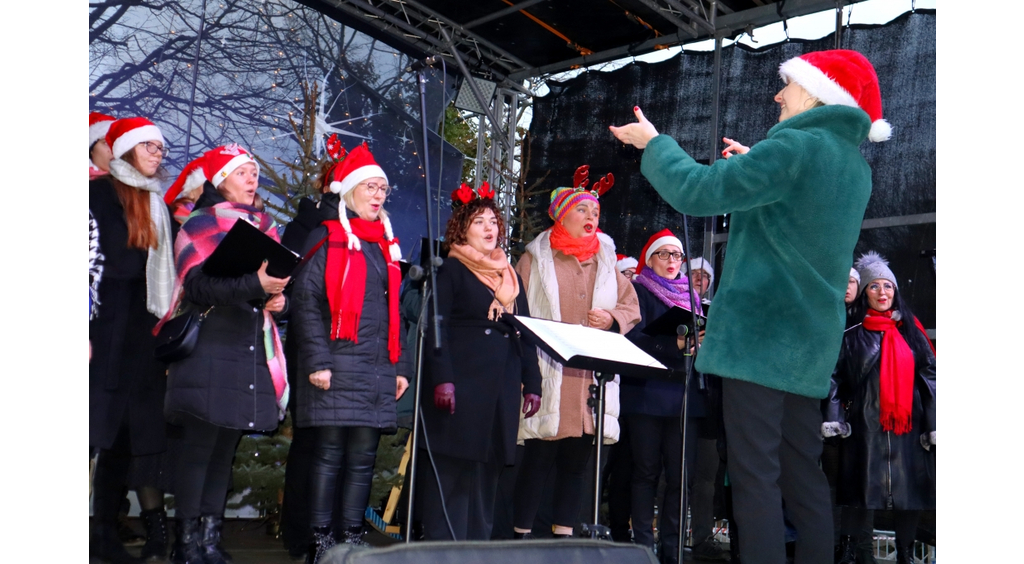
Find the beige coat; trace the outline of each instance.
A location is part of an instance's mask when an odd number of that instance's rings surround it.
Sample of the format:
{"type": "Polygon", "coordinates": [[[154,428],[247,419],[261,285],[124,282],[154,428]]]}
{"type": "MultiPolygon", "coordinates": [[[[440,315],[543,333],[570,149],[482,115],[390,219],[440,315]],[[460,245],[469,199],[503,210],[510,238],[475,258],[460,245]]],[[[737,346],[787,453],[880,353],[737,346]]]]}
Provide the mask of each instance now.
{"type": "MultiPolygon", "coordinates": [[[[587,315],[593,302],[598,270],[601,266],[598,254],[581,263],[574,257],[552,249],[555,276],[557,281],[559,310],[562,322],[589,325],[587,315]]],[[[552,437],[549,431],[541,433],[544,439],[555,440],[568,437],[579,437],[585,434],[594,434],[594,423],[591,408],[587,406],[589,387],[593,382],[593,372],[562,367],[559,394],[546,394],[541,398],[550,400],[550,396],[558,396],[558,407],[549,406],[557,415],[557,430],[552,437]]],[[[617,289],[615,308],[607,310],[617,324],[618,333],[624,334],[640,321],[639,305],[635,290],[630,282],[615,270],[617,289]]],[[[522,255],[516,267],[523,281],[523,292],[528,292],[535,257],[528,251],[522,255]]],[[[612,261],[614,265],[614,248],[612,248],[612,261]]],[[[531,312],[534,306],[531,302],[531,312]]]]}

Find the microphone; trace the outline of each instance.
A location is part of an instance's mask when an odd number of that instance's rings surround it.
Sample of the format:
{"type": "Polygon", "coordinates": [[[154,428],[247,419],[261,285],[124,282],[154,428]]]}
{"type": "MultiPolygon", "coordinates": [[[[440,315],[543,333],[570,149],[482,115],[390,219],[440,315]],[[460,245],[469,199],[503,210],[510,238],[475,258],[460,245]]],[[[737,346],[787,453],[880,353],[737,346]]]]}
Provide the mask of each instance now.
{"type": "Polygon", "coordinates": [[[689,326],[683,324],[677,325],[677,337],[684,337],[688,335],[690,331],[689,326]]]}
{"type": "Polygon", "coordinates": [[[413,265],[409,268],[409,272],[408,274],[409,278],[415,281],[423,280],[425,274],[425,270],[418,265],[413,265]]]}
{"type": "Polygon", "coordinates": [[[434,56],[430,56],[422,60],[418,60],[414,62],[405,68],[405,72],[414,72],[431,66],[435,64],[441,57],[435,55],[434,56]]]}

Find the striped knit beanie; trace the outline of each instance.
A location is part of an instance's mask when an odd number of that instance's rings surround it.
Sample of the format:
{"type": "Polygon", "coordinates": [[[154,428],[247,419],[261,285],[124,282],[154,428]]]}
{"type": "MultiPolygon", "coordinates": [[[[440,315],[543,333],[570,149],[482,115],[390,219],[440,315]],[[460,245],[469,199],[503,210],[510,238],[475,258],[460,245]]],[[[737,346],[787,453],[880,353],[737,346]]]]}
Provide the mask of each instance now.
{"type": "Polygon", "coordinates": [[[567,213],[578,204],[589,199],[599,206],[598,197],[586,190],[578,190],[568,187],[561,187],[551,191],[551,203],[549,207],[549,216],[556,222],[560,223],[567,213]]]}

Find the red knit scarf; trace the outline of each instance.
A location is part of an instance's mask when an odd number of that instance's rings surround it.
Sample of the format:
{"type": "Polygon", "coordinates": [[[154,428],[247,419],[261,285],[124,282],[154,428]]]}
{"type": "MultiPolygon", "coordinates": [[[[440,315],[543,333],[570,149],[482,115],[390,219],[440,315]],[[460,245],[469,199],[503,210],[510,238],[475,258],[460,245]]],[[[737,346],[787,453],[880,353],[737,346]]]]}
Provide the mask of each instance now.
{"type": "Polygon", "coordinates": [[[552,249],[558,250],[567,255],[575,256],[581,263],[593,256],[600,250],[600,243],[595,233],[578,238],[571,236],[561,223],[556,222],[551,229],[550,242],[552,249]]]}
{"type": "MultiPolygon", "coordinates": [[[[327,246],[325,277],[326,291],[332,318],[331,338],[349,340],[358,343],[358,330],[363,306],[367,273],[366,260],[362,251],[350,251],[347,244],[348,236],[338,219],[324,222],[329,232],[327,246]]],[[[388,281],[388,346],[390,362],[398,363],[401,351],[399,332],[399,289],[401,281],[400,266],[392,259],[389,247],[391,242],[386,239],[383,221],[372,222],[357,218],[349,218],[353,234],[363,241],[378,244],[387,263],[388,281]]]]}
{"type": "Polygon", "coordinates": [[[897,322],[891,319],[892,311],[879,312],[869,308],[862,324],[866,330],[883,332],[881,347],[880,370],[880,420],[883,430],[893,432],[898,435],[908,433],[911,429],[911,417],[913,398],[915,363],[913,352],[897,328],[897,322]]]}

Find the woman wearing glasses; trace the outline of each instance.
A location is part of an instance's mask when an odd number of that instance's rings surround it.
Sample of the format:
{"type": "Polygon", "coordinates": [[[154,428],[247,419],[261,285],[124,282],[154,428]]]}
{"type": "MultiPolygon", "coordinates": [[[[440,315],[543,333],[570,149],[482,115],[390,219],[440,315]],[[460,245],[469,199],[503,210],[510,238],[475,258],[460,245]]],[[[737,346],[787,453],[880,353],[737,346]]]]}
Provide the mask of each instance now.
{"type": "MultiPolygon", "coordinates": [[[[598,197],[612,187],[613,178],[610,174],[596,183],[592,190],[586,190],[588,166],[577,169],[574,186],[552,190],[549,216],[556,222],[527,246],[516,267],[523,281],[531,316],[587,326],[626,334],[640,319],[636,294],[632,285],[616,268],[615,245],[610,237],[598,231],[600,208],[598,197]]],[[[538,350],[543,392],[540,409],[533,417],[520,419],[519,439],[525,441],[525,450],[515,489],[514,538],[533,538],[532,529],[549,471],[555,467],[553,530],[554,537],[571,537],[581,508],[585,471],[594,449],[595,422],[592,409],[587,404],[594,378],[592,371],[564,367],[538,350]]],[[[618,384],[610,381],[607,385],[607,405],[604,421],[605,439],[613,443],[619,439],[618,412],[618,384]]]]}
{"type": "Polygon", "coordinates": [[[854,325],[846,331],[834,375],[836,400],[828,403],[832,407],[822,426],[822,436],[841,436],[837,504],[843,507],[844,535],[853,535],[854,541],[840,561],[847,564],[872,562],[872,532],[874,510],[894,510],[898,563],[913,562],[912,548],[921,510],[935,510],[935,432],[936,428],[935,379],[935,351],[923,328],[899,292],[896,280],[886,261],[875,252],[868,252],[855,262],[860,278],[860,294],[851,309],[854,325]]]}
{"type": "MultiPolygon", "coordinates": [[[[90,365],[90,446],[99,450],[93,485],[94,529],[89,553],[103,560],[117,563],[138,561],[125,550],[117,535],[116,520],[132,456],[160,454],[166,447],[163,410],[166,366],[154,358],[155,339],[151,330],[170,307],[175,274],[171,236],[170,215],[160,196],[161,164],[166,152],[161,131],[146,118],[136,117],[114,121],[104,137],[113,157],[109,164],[110,173],[89,182],[90,209],[99,229],[99,242],[105,256],[103,283],[99,288],[98,314],[90,323],[90,340],[94,351],[90,365]]],[[[145,515],[163,515],[163,493],[156,483],[136,488],[145,515]]],[[[155,534],[153,542],[144,547],[144,556],[164,557],[166,553],[166,536],[155,534]]]]}
{"type": "MultiPolygon", "coordinates": [[[[681,383],[623,377],[621,388],[621,411],[630,435],[632,466],[631,497],[631,517],[635,543],[654,548],[653,527],[654,509],[660,476],[664,468],[667,487],[660,528],[662,562],[675,562],[678,554],[679,505],[681,482],[680,462],[683,446],[681,419],[684,387],[681,383]]],[[[636,276],[633,281],[640,307],[641,320],[626,336],[638,346],[667,366],[685,371],[691,340],[675,335],[648,335],[642,332],[646,326],[675,306],[702,314],[698,291],[691,289],[686,276],[682,243],[670,230],[664,229],[651,236],[641,254],[636,276]]],[[[695,379],[690,388],[688,417],[704,416],[704,400],[695,379]]],[[[697,432],[696,425],[689,425],[686,440],[688,473],[692,478],[697,432]]]]}
{"type": "Polygon", "coordinates": [[[400,250],[383,205],[390,190],[386,176],[364,143],[349,153],[331,172],[330,191],[342,197],[336,215],[308,235],[307,246],[326,237],[326,242],[296,276],[289,330],[298,347],[296,426],[318,429],[310,475],[310,522],[314,541],[309,558],[314,564],[337,540],[362,545],[362,519],[368,503],[378,441],[382,433],[394,433],[397,428],[396,401],[407,389],[411,363],[409,352],[401,349],[399,316],[400,250]],[[339,497],[341,514],[336,516],[333,510],[339,497]]]}

